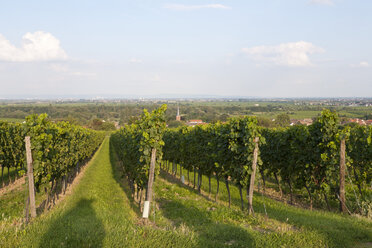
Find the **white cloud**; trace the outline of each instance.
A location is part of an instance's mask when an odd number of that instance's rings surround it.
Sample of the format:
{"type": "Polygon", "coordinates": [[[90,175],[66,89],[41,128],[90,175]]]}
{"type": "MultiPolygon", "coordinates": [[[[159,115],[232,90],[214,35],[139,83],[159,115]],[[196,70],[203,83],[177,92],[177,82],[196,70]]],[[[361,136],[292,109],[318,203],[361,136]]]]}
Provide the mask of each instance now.
{"type": "Polygon", "coordinates": [[[367,68],[365,67],[370,67],[370,65],[367,61],[363,61],[358,64],[353,64],[350,66],[355,67],[362,67],[367,68]]]}
{"type": "Polygon", "coordinates": [[[369,67],[370,66],[368,62],[364,61],[362,62],[360,62],[359,65],[361,67],[369,67]]]}
{"type": "Polygon", "coordinates": [[[49,69],[53,70],[51,71],[60,72],[66,72],[70,71],[70,69],[67,65],[57,64],[54,63],[49,65],[49,69]]]}
{"type": "Polygon", "coordinates": [[[334,4],[333,0],[310,0],[310,4],[314,4],[325,5],[332,5],[334,4]]]}
{"type": "Polygon", "coordinates": [[[189,64],[190,62],[191,61],[180,59],[178,60],[169,60],[168,62],[172,64],[179,65],[189,64]]]}
{"type": "Polygon", "coordinates": [[[155,74],[151,79],[151,81],[157,82],[161,82],[162,81],[161,77],[157,74],[155,74]]]}
{"type": "Polygon", "coordinates": [[[298,42],[286,43],[280,44],[276,46],[259,46],[248,48],[243,48],[242,51],[252,58],[252,59],[261,64],[273,64],[280,65],[297,67],[302,66],[311,66],[312,64],[309,58],[309,54],[325,52],[323,49],[316,46],[309,42],[300,41],[298,42]]]}
{"type": "Polygon", "coordinates": [[[13,45],[0,33],[0,61],[21,62],[42,61],[46,61],[63,60],[67,59],[67,55],[60,45],[60,41],[51,34],[46,32],[40,31],[32,33],[26,33],[22,38],[22,42],[21,47],[17,47],[13,45]]]}
{"type": "Polygon", "coordinates": [[[75,76],[88,77],[93,77],[97,75],[96,73],[88,72],[83,72],[78,71],[74,72],[72,72],[69,74],[75,76]]]}
{"type": "Polygon", "coordinates": [[[128,61],[131,63],[139,63],[139,64],[144,62],[140,59],[134,58],[133,58],[128,61]]]}
{"type": "Polygon", "coordinates": [[[48,65],[48,68],[52,71],[57,73],[61,75],[72,76],[78,76],[82,77],[91,76],[96,76],[96,73],[80,71],[77,71],[73,69],[67,64],[52,63],[48,65]]]}
{"type": "Polygon", "coordinates": [[[196,5],[192,5],[174,4],[168,4],[164,6],[164,8],[173,10],[184,11],[190,10],[209,9],[231,9],[231,7],[225,5],[219,4],[214,4],[196,5]]]}

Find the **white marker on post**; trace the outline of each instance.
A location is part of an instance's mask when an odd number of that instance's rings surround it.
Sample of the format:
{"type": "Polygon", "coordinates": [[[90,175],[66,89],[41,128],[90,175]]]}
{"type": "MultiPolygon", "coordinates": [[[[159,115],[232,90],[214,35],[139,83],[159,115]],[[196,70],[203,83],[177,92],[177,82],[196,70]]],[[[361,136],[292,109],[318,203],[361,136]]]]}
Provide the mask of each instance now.
{"type": "Polygon", "coordinates": [[[149,216],[149,211],[150,203],[149,201],[145,201],[144,203],[143,218],[148,218],[149,216]]]}

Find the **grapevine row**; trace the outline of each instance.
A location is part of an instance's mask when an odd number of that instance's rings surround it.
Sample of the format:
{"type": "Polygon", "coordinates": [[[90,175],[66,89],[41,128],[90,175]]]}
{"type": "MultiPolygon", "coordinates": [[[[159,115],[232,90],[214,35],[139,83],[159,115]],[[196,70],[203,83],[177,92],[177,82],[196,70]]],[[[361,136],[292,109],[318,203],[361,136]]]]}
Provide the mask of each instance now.
{"type": "Polygon", "coordinates": [[[141,200],[143,190],[147,185],[149,177],[151,155],[153,150],[156,149],[156,153],[155,176],[159,174],[160,163],[163,155],[162,148],[164,146],[163,135],[166,128],[165,118],[164,114],[168,106],[164,105],[150,113],[145,109],[140,119],[135,123],[131,125],[127,125],[111,135],[110,141],[113,148],[118,156],[119,161],[121,162],[123,171],[128,179],[133,194],[134,196],[136,190],[137,196],[141,195],[141,200]]]}
{"type": "MultiPolygon", "coordinates": [[[[246,190],[248,198],[250,193],[251,178],[254,173],[255,157],[255,146],[258,141],[259,150],[257,159],[258,171],[264,186],[267,180],[275,180],[282,195],[284,188],[288,188],[291,203],[295,191],[307,192],[311,209],[314,202],[324,201],[329,208],[331,204],[340,199],[340,146],[341,140],[346,140],[346,163],[349,181],[349,193],[353,185],[357,185],[360,199],[368,201],[372,172],[372,127],[353,126],[340,126],[337,114],[329,110],[324,110],[319,118],[310,126],[297,125],[286,128],[270,129],[259,127],[255,117],[247,117],[231,118],[227,123],[217,123],[193,127],[182,127],[175,129],[165,129],[164,112],[165,106],[150,113],[145,110],[139,121],[134,124],[126,126],[112,135],[111,142],[123,165],[124,174],[128,177],[134,195],[146,188],[149,176],[149,168],[152,148],[157,148],[157,166],[154,174],[159,174],[160,161],[164,160],[163,167],[169,167],[169,163],[178,164],[187,171],[187,178],[190,183],[190,172],[194,171],[194,185],[200,193],[203,175],[209,177],[209,194],[211,190],[211,178],[215,177],[217,181],[216,199],[217,201],[220,180],[225,183],[229,197],[229,205],[231,201],[229,185],[234,184],[239,188],[242,210],[244,206],[243,190],[246,190]]],[[[249,210],[253,210],[250,202],[249,210]]]]}
{"type": "Polygon", "coordinates": [[[330,209],[330,200],[339,201],[339,182],[340,144],[341,139],[346,139],[347,146],[346,151],[347,171],[350,171],[351,187],[355,184],[359,187],[359,198],[368,200],[368,189],[371,182],[372,172],[372,128],[360,126],[351,127],[339,125],[337,114],[328,110],[324,110],[319,118],[310,126],[297,125],[286,128],[274,129],[261,128],[257,126],[257,120],[253,117],[232,118],[226,123],[219,123],[192,127],[182,127],[178,129],[168,129],[164,136],[165,145],[164,150],[164,160],[178,164],[189,172],[193,171],[199,173],[197,183],[194,175],[194,184],[200,189],[202,182],[202,175],[206,175],[210,180],[213,175],[217,180],[217,198],[220,179],[224,180],[226,185],[230,201],[229,182],[235,184],[239,189],[243,209],[243,202],[242,189],[246,187],[248,195],[250,177],[252,173],[254,138],[259,137],[260,152],[258,160],[260,174],[264,185],[267,178],[274,178],[282,194],[282,186],[288,186],[291,200],[295,190],[307,190],[311,209],[314,199],[324,198],[326,204],[330,209]]]}
{"type": "Polygon", "coordinates": [[[64,181],[70,172],[79,169],[79,163],[83,164],[87,159],[91,157],[103,140],[105,133],[95,131],[72,125],[67,122],[61,122],[55,123],[49,120],[46,114],[41,114],[40,116],[36,115],[27,116],[25,124],[19,124],[0,122],[0,162],[2,169],[12,167],[24,170],[25,164],[25,146],[24,142],[25,136],[31,136],[31,141],[35,183],[35,187],[38,191],[41,185],[50,185],[52,189],[62,177],[64,181]]]}

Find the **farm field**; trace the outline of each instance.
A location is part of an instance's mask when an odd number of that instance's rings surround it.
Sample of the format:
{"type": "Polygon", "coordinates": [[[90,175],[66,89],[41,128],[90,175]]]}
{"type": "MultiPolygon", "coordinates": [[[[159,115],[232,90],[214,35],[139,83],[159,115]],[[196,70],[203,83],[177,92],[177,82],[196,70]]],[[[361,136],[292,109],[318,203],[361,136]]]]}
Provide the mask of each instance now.
{"type": "MultiPolygon", "coordinates": [[[[220,186],[220,200],[217,204],[205,194],[200,195],[190,187],[182,184],[180,180],[162,171],[155,183],[155,192],[156,212],[151,214],[150,223],[143,223],[137,203],[132,200],[131,193],[126,181],[119,176],[121,168],[117,166],[117,159],[107,137],[87,168],[78,184],[74,186],[72,193],[59,203],[50,211],[38,217],[25,227],[19,226],[14,218],[0,219],[0,247],[7,247],[370,247],[372,238],[372,222],[364,218],[360,218],[322,211],[311,211],[287,205],[256,193],[254,200],[255,218],[240,210],[238,189],[232,186],[232,207],[228,209],[225,188],[220,186]],[[269,218],[265,218],[264,203],[269,218]]],[[[215,187],[215,181],[212,180],[212,194],[215,187]]]]}
{"type": "Polygon", "coordinates": [[[12,118],[0,118],[0,121],[4,121],[11,122],[20,123],[24,121],[24,119],[12,118]]]}
{"type": "Polygon", "coordinates": [[[264,118],[274,119],[281,114],[286,114],[292,119],[301,119],[318,117],[321,111],[325,108],[331,108],[339,113],[340,117],[353,118],[372,119],[372,106],[347,106],[343,105],[339,106],[327,105],[309,105],[309,101],[303,101],[308,105],[295,105],[295,101],[289,101],[285,102],[277,101],[246,101],[240,102],[236,100],[232,101],[220,101],[216,100],[204,102],[200,100],[186,101],[179,100],[174,100],[130,101],[116,102],[112,101],[102,102],[81,103],[77,102],[63,103],[56,102],[40,103],[31,103],[21,102],[16,104],[6,103],[0,103],[0,120],[14,122],[23,122],[25,117],[31,114],[35,113],[39,114],[46,113],[54,120],[66,120],[77,123],[81,125],[88,125],[95,119],[103,119],[106,121],[115,121],[121,124],[127,123],[131,121],[131,117],[140,115],[143,108],[151,110],[158,107],[163,103],[168,103],[168,110],[166,114],[166,118],[168,123],[174,120],[177,112],[177,107],[179,107],[182,118],[185,121],[192,119],[200,119],[208,123],[219,121],[225,121],[230,117],[235,117],[245,115],[252,115],[264,118]]]}

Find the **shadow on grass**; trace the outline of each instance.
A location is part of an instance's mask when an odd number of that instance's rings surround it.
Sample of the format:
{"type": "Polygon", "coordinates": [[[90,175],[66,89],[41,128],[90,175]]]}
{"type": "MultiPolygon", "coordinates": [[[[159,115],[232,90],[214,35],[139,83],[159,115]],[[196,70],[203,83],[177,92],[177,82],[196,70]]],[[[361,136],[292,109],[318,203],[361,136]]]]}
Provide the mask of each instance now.
{"type": "MultiPolygon", "coordinates": [[[[344,216],[344,218],[335,214],[319,211],[312,211],[276,203],[270,202],[268,205],[268,201],[266,198],[266,208],[269,218],[288,223],[297,227],[301,227],[308,230],[314,230],[318,233],[322,234],[328,240],[330,247],[354,247],[357,242],[366,242],[372,240],[372,222],[367,223],[367,221],[357,219],[352,217],[344,216]]],[[[264,210],[262,202],[262,197],[259,197],[260,201],[255,200],[254,207],[257,213],[264,213],[264,210]]]]}
{"type": "Polygon", "coordinates": [[[96,216],[96,214],[92,206],[93,200],[82,199],[77,203],[75,207],[56,219],[50,226],[48,231],[43,236],[38,247],[102,247],[105,235],[105,231],[102,223],[96,216]]]}
{"type": "MultiPolygon", "coordinates": [[[[205,200],[210,201],[215,201],[211,198],[215,197],[212,194],[210,199],[209,197],[204,194],[199,194],[199,193],[196,187],[194,190],[193,185],[193,183],[192,182],[188,182],[185,178],[185,183],[182,183],[181,179],[176,177],[176,176],[171,174],[168,172],[164,170],[161,170],[160,172],[160,176],[166,180],[171,183],[176,184],[180,187],[188,190],[193,193],[197,194],[205,199],[205,200]]],[[[204,188],[203,190],[205,190],[204,188]]],[[[208,181],[207,182],[208,184],[208,181]]]]}
{"type": "MultiPolygon", "coordinates": [[[[344,216],[324,211],[312,211],[305,209],[288,205],[284,203],[262,196],[255,190],[253,202],[255,212],[265,215],[264,202],[269,219],[274,219],[281,222],[286,223],[309,230],[315,231],[323,236],[332,247],[354,247],[357,242],[370,242],[372,239],[372,222],[348,216],[344,216]]],[[[237,188],[231,184],[231,190],[232,204],[236,207],[240,208],[240,199],[237,188]]],[[[185,186],[177,179],[169,175],[164,178],[173,183],[176,183],[180,186],[196,192],[192,187],[185,186]]],[[[220,201],[226,201],[227,197],[222,195],[224,186],[220,181],[220,201]]],[[[213,177],[212,182],[212,188],[216,186],[216,181],[213,177]]],[[[206,193],[208,185],[203,185],[202,188],[206,193]]],[[[212,193],[216,192],[212,189],[212,193]]],[[[244,198],[246,204],[246,198],[244,198]]]]}
{"type": "MultiPolygon", "coordinates": [[[[254,191],[253,205],[255,212],[265,215],[264,203],[269,218],[301,228],[315,231],[323,236],[331,247],[354,247],[357,242],[367,242],[372,240],[372,223],[365,220],[352,217],[324,211],[312,211],[298,207],[293,206],[262,196],[256,191],[254,191]]],[[[238,191],[235,186],[230,187],[234,189],[234,195],[232,192],[232,205],[239,207],[240,205],[240,198],[238,194],[235,193],[238,191]]]]}
{"type": "MultiPolygon", "coordinates": [[[[198,235],[196,239],[198,247],[255,247],[255,242],[252,236],[244,229],[238,226],[230,224],[217,222],[210,217],[212,213],[207,210],[201,210],[191,204],[190,206],[186,205],[176,198],[168,199],[164,197],[159,197],[157,200],[162,211],[164,217],[171,221],[174,225],[185,232],[190,229],[198,235]]],[[[213,201],[203,194],[198,194],[197,190],[193,189],[193,187],[182,183],[180,179],[170,174],[165,171],[161,171],[161,178],[186,190],[192,194],[197,194],[202,197],[207,201],[213,201]]]]}
{"type": "Polygon", "coordinates": [[[137,215],[137,216],[141,216],[141,214],[139,206],[135,201],[132,196],[132,193],[128,183],[120,166],[118,162],[119,162],[116,154],[110,139],[109,148],[110,158],[110,162],[113,170],[114,177],[115,179],[123,190],[130,202],[130,205],[132,209],[137,215]]]}
{"type": "Polygon", "coordinates": [[[198,235],[197,240],[198,247],[254,247],[255,245],[254,240],[247,231],[242,228],[233,225],[222,223],[218,223],[214,221],[208,216],[208,212],[204,212],[193,206],[187,206],[176,200],[170,200],[163,198],[158,199],[164,216],[173,222],[175,226],[184,230],[190,229],[198,235]]]}

